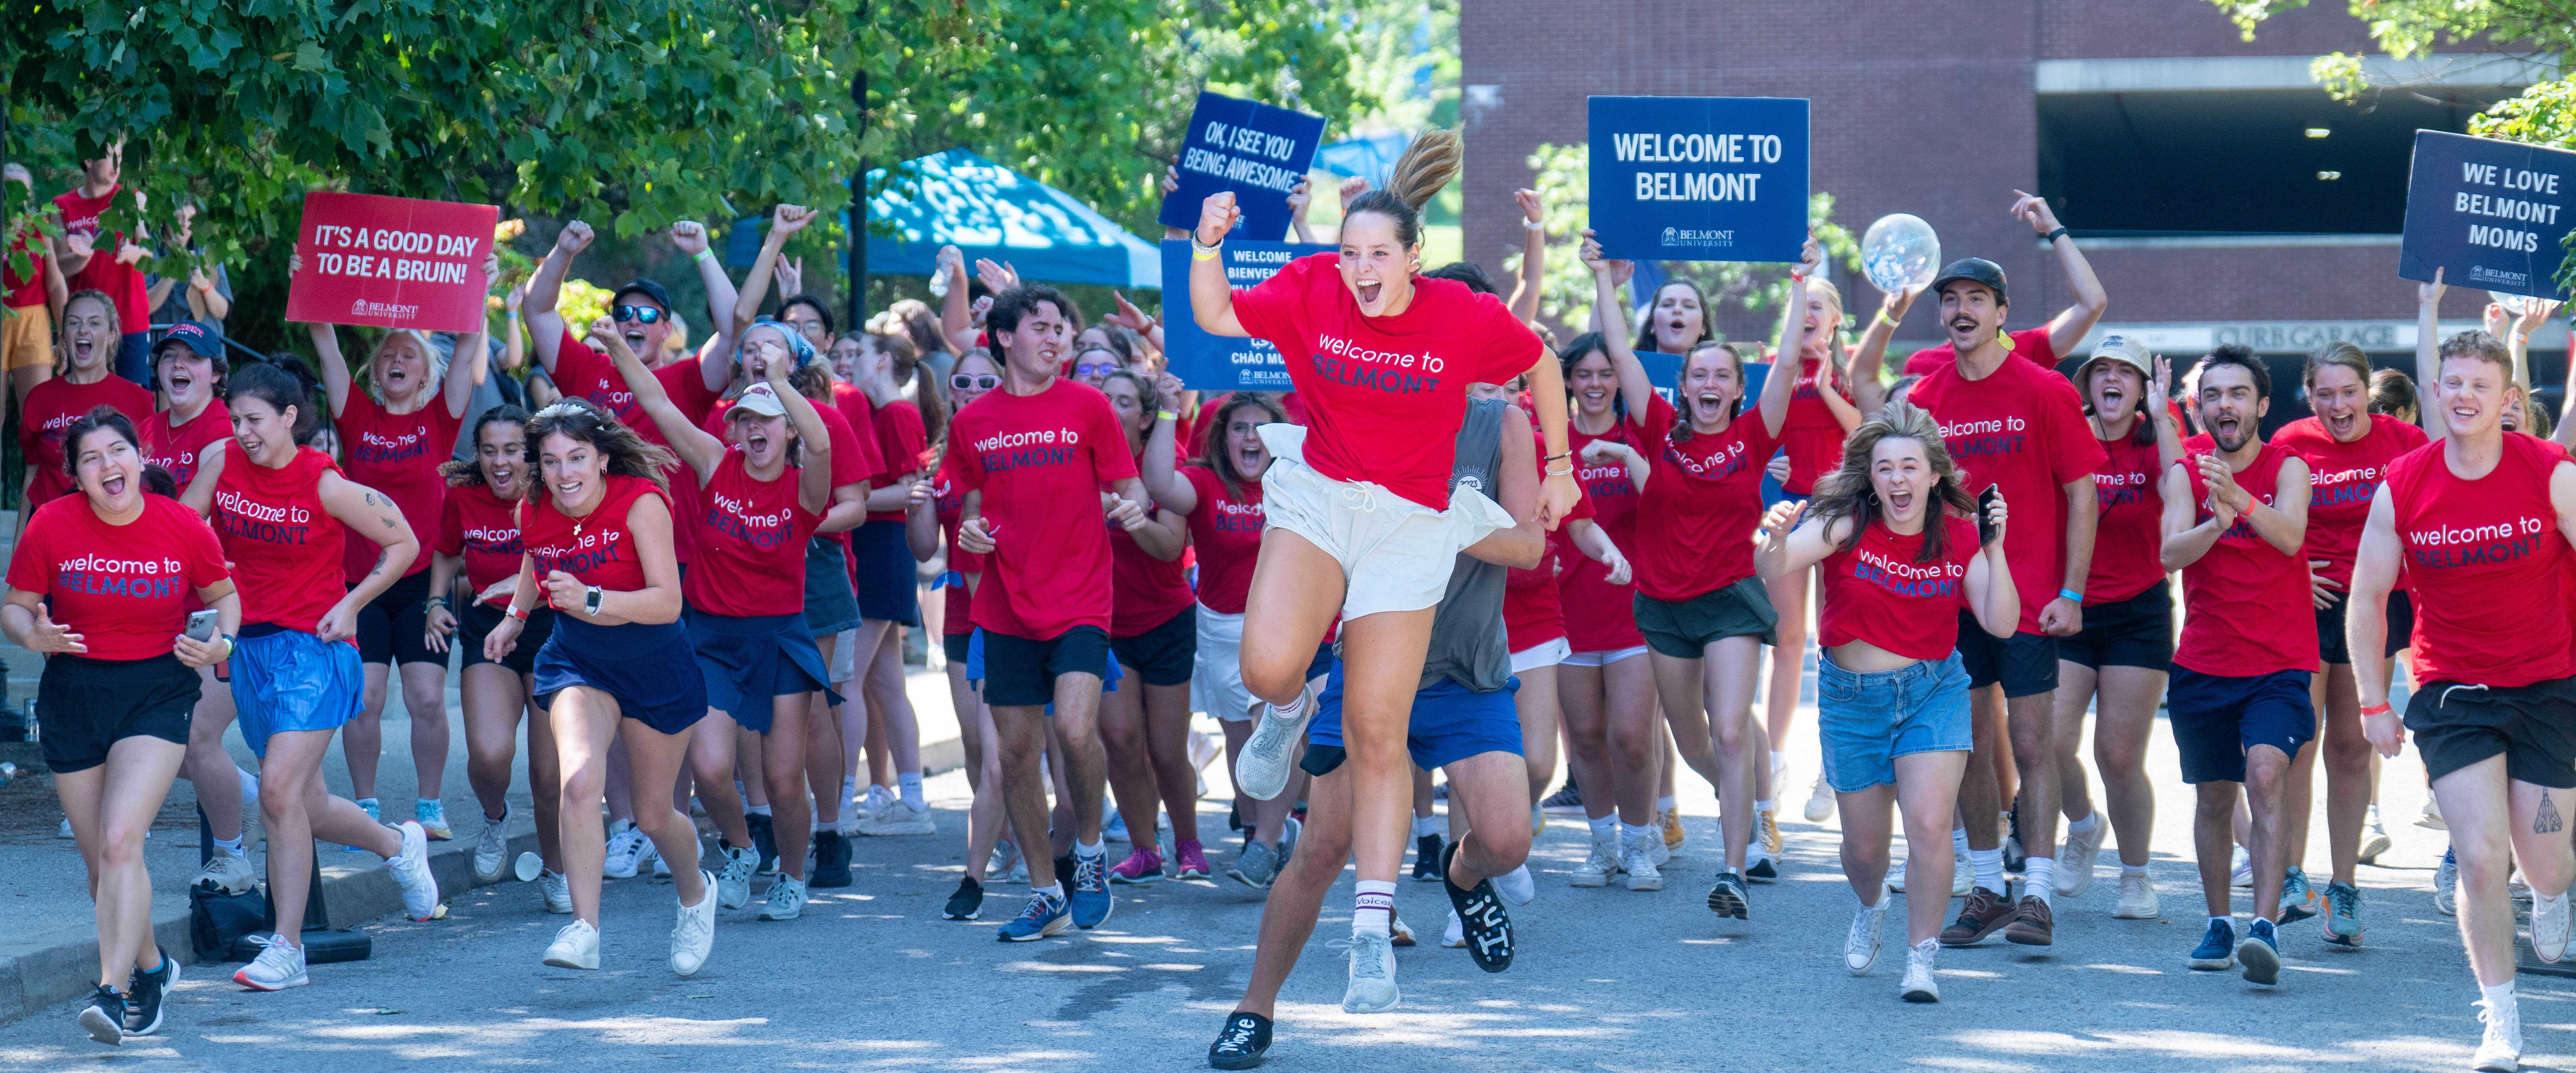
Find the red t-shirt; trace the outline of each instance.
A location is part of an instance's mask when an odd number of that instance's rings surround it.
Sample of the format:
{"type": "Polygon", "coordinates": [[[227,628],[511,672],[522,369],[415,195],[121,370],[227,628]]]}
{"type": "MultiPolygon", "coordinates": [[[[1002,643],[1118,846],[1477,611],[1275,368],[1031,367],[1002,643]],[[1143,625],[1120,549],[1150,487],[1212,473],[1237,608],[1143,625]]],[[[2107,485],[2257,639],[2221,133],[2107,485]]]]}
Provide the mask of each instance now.
{"type": "Polygon", "coordinates": [[[44,281],[44,259],[50,256],[47,246],[40,241],[41,233],[31,224],[20,230],[12,242],[7,254],[0,254],[0,291],[6,291],[5,304],[13,309],[47,305],[49,300],[44,281]],[[30,258],[31,274],[23,277],[11,267],[21,253],[30,258]]]}
{"type": "MultiPolygon", "coordinates": [[[[1568,530],[1562,526],[1549,537],[1565,570],[1556,579],[1568,641],[1575,652],[1610,652],[1644,645],[1633,611],[1634,583],[1613,585],[1608,582],[1608,566],[1583,556],[1574,546],[1568,530]]],[[[1584,449],[1592,442],[1603,439],[1634,445],[1649,440],[1623,419],[1602,436],[1587,435],[1569,425],[1568,436],[1585,502],[1594,512],[1593,520],[1624,554],[1633,558],[1637,554],[1636,521],[1640,496],[1624,461],[1599,464],[1584,461],[1584,449]]]]}
{"type": "Polygon", "coordinates": [[[22,409],[19,437],[26,468],[33,478],[29,506],[42,505],[74,489],[75,483],[65,470],[64,434],[70,424],[100,405],[110,405],[138,424],[155,413],[152,392],[111,373],[91,384],[74,384],[66,377],[52,377],[29,391],[22,409]]]}
{"type": "MultiPolygon", "coordinates": [[[[445,399],[434,393],[421,408],[405,415],[390,413],[364,391],[351,387],[338,424],[346,477],[390,498],[416,535],[428,534],[440,515],[447,485],[438,467],[451,457],[463,421],[451,414],[445,399]]],[[[344,582],[358,584],[374,569],[378,550],[372,541],[349,542],[343,560],[344,582]]],[[[403,569],[404,577],[428,568],[432,541],[423,538],[414,561],[403,569]]]]}
{"type": "Polygon", "coordinates": [[[1230,495],[1219,475],[1206,465],[1191,465],[1179,470],[1198,493],[1198,506],[1188,517],[1192,545],[1196,550],[1200,569],[1197,599],[1207,610],[1230,615],[1243,613],[1259,554],[1265,522],[1262,485],[1258,480],[1241,482],[1241,495],[1230,495]]]}
{"type": "Polygon", "coordinates": [[[765,482],[754,479],[747,470],[747,452],[736,446],[729,448],[697,498],[697,556],[683,578],[683,594],[690,607],[702,612],[741,618],[783,615],[800,611],[805,603],[804,564],[808,541],[823,516],[804,509],[798,499],[799,468],[787,466],[779,477],[765,482]]]}
{"type": "MultiPolygon", "coordinates": [[[[923,418],[913,402],[899,400],[890,403],[872,416],[878,439],[877,449],[883,460],[880,471],[869,480],[871,490],[893,486],[903,474],[919,472],[929,467],[922,457],[928,446],[923,418]]],[[[868,521],[902,521],[906,517],[903,510],[870,512],[868,521]]],[[[1118,441],[1123,444],[1124,438],[1122,433],[1118,441]]]]}
{"type": "Polygon", "coordinates": [[[964,490],[952,477],[950,468],[943,464],[932,481],[936,515],[948,551],[947,568],[961,578],[948,580],[943,586],[945,613],[943,620],[943,635],[965,635],[973,632],[971,596],[961,575],[981,573],[984,568],[983,557],[958,547],[957,536],[961,523],[964,490]]]}
{"type": "Polygon", "coordinates": [[[2066,501],[2061,485],[2092,474],[2104,461],[2102,449],[2081,409],[2080,400],[2071,383],[2042,363],[2007,359],[1989,376],[1972,382],[1961,377],[1954,362],[1937,367],[1912,387],[1907,400],[1933,414],[1965,489],[1972,498],[1990,484],[1999,486],[2012,518],[2003,540],[2022,609],[2020,633],[2037,633],[2039,613],[2064,586],[2066,501]]]}
{"type": "Polygon", "coordinates": [[[1659,395],[1650,398],[1645,424],[1634,432],[1655,450],[1648,483],[1635,517],[1637,546],[1629,550],[1638,592],[1668,602],[1686,601],[1754,575],[1752,538],[1762,513],[1761,474],[1778,443],[1765,426],[1757,407],[1747,405],[1721,433],[1692,435],[1687,444],[1673,445],[1668,432],[1676,418],[1673,406],[1659,395]]]}
{"type": "Polygon", "coordinates": [[[53,621],[81,635],[89,659],[131,661],[171,654],[197,591],[227,578],[224,554],[212,530],[186,506],[163,496],[144,495],[142,513],[121,527],[101,520],[86,497],[58,499],[35,509],[14,550],[7,573],[8,586],[46,598],[53,621]]]}
{"type": "MultiPolygon", "coordinates": [[[[2058,359],[2050,340],[2048,327],[2043,325],[2036,328],[2006,333],[2012,343],[2011,352],[2014,356],[2023,357],[2041,368],[2053,370],[2058,359]]],[[[1908,356],[1903,365],[1904,375],[1925,376],[1939,368],[1956,368],[1956,352],[1953,344],[1945,343],[1920,350],[1908,356]]]]}
{"type": "Polygon", "coordinates": [[[201,454],[213,443],[231,436],[228,407],[222,399],[212,399],[195,419],[174,428],[171,423],[173,411],[165,410],[154,413],[139,423],[138,429],[146,462],[170,470],[182,491],[190,484],[199,467],[201,454]]]}
{"type": "MultiPolygon", "coordinates": [[[[831,454],[831,481],[834,488],[865,482],[878,474],[874,467],[878,456],[872,443],[863,445],[843,415],[831,406],[816,406],[817,418],[825,426],[831,454]]],[[[733,400],[718,400],[701,423],[701,428],[732,449],[735,445],[728,419],[733,400]]]]}
{"type": "Polygon", "coordinates": [[[66,235],[86,235],[92,239],[93,255],[82,270],[65,279],[68,290],[75,293],[85,289],[102,291],[114,301],[121,331],[128,335],[149,331],[150,307],[145,274],[134,266],[118,262],[115,255],[125,239],[121,232],[101,233],[100,219],[121,189],[121,184],[99,198],[84,198],[74,189],[52,199],[61,215],[66,235]]]}
{"type": "MultiPolygon", "coordinates": [[[[1557,540],[1549,538],[1537,568],[1508,570],[1504,611],[1508,650],[1519,652],[1569,635],[1558,586],[1560,568],[1570,572],[1573,562],[1584,558],[1568,539],[1561,548],[1557,540]]],[[[1580,498],[1563,521],[1594,520],[1596,512],[1586,498],[1580,498]]],[[[1544,475],[1544,439],[1533,426],[1533,437],[1537,447],[1533,454],[1533,467],[1544,475]]],[[[1566,531],[1562,523],[1552,536],[1566,531]]]]}
{"type": "Polygon", "coordinates": [[[1059,379],[1037,395],[1020,396],[996,389],[960,411],[950,427],[945,467],[966,491],[982,491],[981,512],[996,540],[973,600],[973,621],[990,632],[1047,641],[1085,624],[1108,631],[1112,617],[1111,550],[1102,517],[1101,487],[1138,475],[1121,427],[1105,396],[1084,384],[1059,379]]]}
{"type": "Polygon", "coordinates": [[[2385,477],[2415,607],[2412,670],[2423,689],[2440,682],[2514,687],[2571,675],[2567,583],[2572,557],[2549,496],[2550,475],[2569,458],[2557,445],[2530,436],[2507,434],[2498,466],[2482,478],[2465,479],[2450,472],[2443,444],[2434,442],[2391,460],[2385,477]]]}
{"type": "Polygon", "coordinates": [[[217,482],[210,518],[240,591],[243,624],[264,623],[308,633],[317,632],[320,620],[347,594],[339,570],[347,537],[345,527],[324,508],[318,489],[323,473],[338,470],[326,453],[300,446],[288,464],[272,470],[250,459],[233,440],[213,449],[229,452],[217,482]]]}
{"type": "MultiPolygon", "coordinates": [[[[832,383],[832,409],[841,417],[852,435],[852,448],[870,477],[887,472],[887,460],[882,453],[879,434],[875,427],[874,408],[860,388],[837,380],[832,383]]],[[[840,452],[840,441],[835,439],[835,452],[840,452]]]]}
{"type": "Polygon", "coordinates": [[[1945,660],[1957,647],[1961,611],[1972,609],[1966,583],[1971,562],[1980,552],[1978,527],[1972,520],[1944,516],[1942,557],[1930,563],[1918,562],[1926,534],[1898,535],[1879,522],[1868,525],[1852,548],[1834,552],[1822,561],[1819,617],[1820,645],[1827,649],[1860,640],[1897,655],[1920,660],[1945,660]]]}
{"type": "MultiPolygon", "coordinates": [[[[523,549],[517,517],[518,500],[501,500],[487,484],[478,483],[449,488],[443,500],[435,552],[462,557],[466,582],[475,593],[505,578],[516,576],[521,565],[523,549]]],[[[506,605],[509,598],[505,596],[491,602],[506,605]]]]}
{"type": "Polygon", "coordinates": [[[1233,293],[1233,310],[1250,334],[1276,347],[1307,410],[1311,432],[1304,446],[1304,461],[1325,477],[1346,482],[1374,481],[1403,498],[1434,509],[1446,509],[1457,433],[1465,414],[1465,387],[1472,382],[1504,383],[1535,365],[1544,348],[1495,296],[1479,294],[1454,281],[1416,277],[1414,297],[1405,312],[1391,317],[1364,318],[1340,277],[1337,253],[1321,253],[1292,261],[1266,282],[1233,293]]]}
{"type": "MultiPolygon", "coordinates": [[[[2161,560],[2161,455],[2153,438],[2141,445],[2134,435],[2096,440],[2105,458],[2093,471],[2099,514],[2083,605],[2090,608],[2133,599],[2167,579],[2161,560]]],[[[2019,502],[2008,498],[2008,506],[2017,514],[2019,502]]]]}
{"type": "MultiPolygon", "coordinates": [[[[647,496],[662,497],[667,507],[670,499],[649,480],[637,477],[608,475],[603,500],[587,515],[576,520],[559,512],[551,494],[536,490],[519,504],[518,518],[524,547],[540,582],[552,571],[563,570],[583,583],[611,591],[641,591],[647,584],[643,563],[628,525],[629,513],[637,501],[647,496]]],[[[797,570],[801,594],[802,565],[797,570]]]]}
{"type": "MultiPolygon", "coordinates": [[[[1811,495],[1816,479],[1840,467],[1846,430],[1820,396],[1819,372],[1824,363],[1816,360],[1802,360],[1782,427],[1780,441],[1790,464],[1790,477],[1782,486],[1789,493],[1801,497],[1811,495]]],[[[1848,399],[1848,387],[1837,383],[1832,388],[1848,399]]],[[[1842,379],[1828,374],[1827,380],[1842,379]]]]}
{"type": "MultiPolygon", "coordinates": [[[[1168,561],[1160,560],[1141,547],[1117,522],[1104,520],[1113,556],[1113,609],[1110,633],[1113,638],[1136,637],[1164,624],[1190,606],[1194,599],[1186,571],[1187,553],[1168,561]]],[[[1148,515],[1162,508],[1148,497],[1148,515]]]]}
{"type": "MultiPolygon", "coordinates": [[[[2320,655],[2307,570],[2302,556],[2282,553],[2259,535],[2242,515],[2199,560],[2182,570],[2185,605],[2184,626],[2173,657],[2174,664],[2203,674],[2231,677],[2251,677],[2289,670],[2312,671],[2319,666],[2320,655]]],[[[2275,503],[2281,465],[2295,455],[2277,444],[2265,443],[2251,466],[2235,475],[2236,483],[2264,504],[2275,503]]],[[[2194,460],[2180,464],[2191,477],[2197,524],[2212,518],[2207,489],[2194,460]]]]}
{"type": "MultiPolygon", "coordinates": [[[[2337,441],[2317,417],[2291,421],[2271,441],[2307,460],[2311,468],[2312,496],[2303,551],[2306,559],[2323,561],[2326,565],[2316,568],[2317,576],[2348,589],[2360,538],[2374,497],[2392,459],[2428,444],[2428,436],[2420,428],[2391,416],[2375,413],[2366,415],[2370,425],[2361,438],[2349,444],[2337,441]]],[[[2402,570],[2397,590],[2406,589],[2402,570]]]]}

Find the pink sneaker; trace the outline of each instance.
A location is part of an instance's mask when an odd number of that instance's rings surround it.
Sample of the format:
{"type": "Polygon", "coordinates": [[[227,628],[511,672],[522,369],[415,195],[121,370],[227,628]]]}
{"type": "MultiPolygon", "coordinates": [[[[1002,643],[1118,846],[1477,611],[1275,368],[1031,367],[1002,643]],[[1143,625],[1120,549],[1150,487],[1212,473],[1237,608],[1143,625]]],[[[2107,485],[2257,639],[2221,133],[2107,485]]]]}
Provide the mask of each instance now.
{"type": "Polygon", "coordinates": [[[1117,866],[1110,870],[1109,878],[1112,883],[1136,885],[1149,884],[1163,880],[1161,854],[1152,845],[1139,845],[1117,866]]]}
{"type": "Polygon", "coordinates": [[[1175,847],[1176,877],[1180,879],[1206,879],[1212,874],[1198,839],[1179,840],[1175,847]]]}

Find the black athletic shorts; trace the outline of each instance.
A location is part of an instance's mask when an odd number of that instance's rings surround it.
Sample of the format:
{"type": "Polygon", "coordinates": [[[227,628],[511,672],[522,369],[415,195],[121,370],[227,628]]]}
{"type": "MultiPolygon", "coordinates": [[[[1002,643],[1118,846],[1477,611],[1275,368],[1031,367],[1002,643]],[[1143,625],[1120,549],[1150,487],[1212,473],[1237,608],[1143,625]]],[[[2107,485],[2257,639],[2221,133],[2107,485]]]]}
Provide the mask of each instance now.
{"type": "Polygon", "coordinates": [[[443,667],[449,662],[445,654],[429,651],[426,642],[425,602],[429,593],[429,570],[422,570],[400,579],[357,612],[357,638],[362,663],[385,665],[432,663],[443,667]]]}
{"type": "Polygon", "coordinates": [[[170,653],[133,661],[96,659],[60,652],[46,659],[36,699],[41,749],[48,770],[58,775],[101,767],[117,740],[146,735],[185,747],[189,741],[192,712],[201,695],[201,678],[170,653]]]}
{"type": "Polygon", "coordinates": [[[1133,671],[1146,685],[1161,686],[1188,685],[1193,675],[1197,648],[1197,623],[1196,606],[1194,602],[1166,622],[1134,637],[1109,639],[1110,648],[1120,664],[1133,671]]]}
{"type": "Polygon", "coordinates": [[[969,663],[972,635],[970,631],[969,633],[943,633],[942,642],[943,650],[949,662],[962,668],[969,663]]]}
{"type": "MultiPolygon", "coordinates": [[[[2346,632],[2346,600],[2337,600],[2333,606],[2315,611],[2317,633],[2322,662],[2328,664],[2351,664],[2346,632]]],[[[2386,609],[2386,630],[2383,657],[2391,657],[2411,645],[2411,634],[2414,618],[2410,595],[2403,590],[2389,593],[2386,609]]]]}
{"type": "MultiPolygon", "coordinates": [[[[462,650],[461,668],[490,663],[484,656],[484,641],[506,616],[505,609],[486,603],[469,605],[457,612],[458,626],[451,643],[462,650]]],[[[520,674],[532,674],[536,655],[553,631],[555,613],[551,608],[541,607],[532,610],[511,650],[500,663],[520,674]]]]}
{"type": "Polygon", "coordinates": [[[1040,640],[984,631],[984,699],[989,706],[1038,706],[1053,703],[1056,679],[1062,674],[1081,673],[1105,677],[1110,645],[1106,632],[1097,626],[1080,625],[1055,638],[1040,640]]]}
{"type": "Polygon", "coordinates": [[[1957,647],[1973,690],[2000,683],[2007,698],[2053,693],[2057,685],[2060,638],[2038,633],[2017,633],[2008,638],[1997,638],[1987,632],[1970,611],[1959,612],[1957,647]]]}
{"type": "Polygon", "coordinates": [[[2169,670],[2174,646],[2172,597],[2169,582],[2161,580],[2130,599],[2084,607],[2084,629],[2075,636],[2058,639],[2058,659],[2095,669],[2107,666],[2137,667],[2162,672],[2169,670]]]}
{"type": "Polygon", "coordinates": [[[2494,687],[2445,681],[2422,682],[2413,693],[2403,723],[2412,732],[2431,781],[2502,753],[2510,779],[2556,789],[2576,789],[2576,677],[2540,681],[2519,687],[2494,687]]]}

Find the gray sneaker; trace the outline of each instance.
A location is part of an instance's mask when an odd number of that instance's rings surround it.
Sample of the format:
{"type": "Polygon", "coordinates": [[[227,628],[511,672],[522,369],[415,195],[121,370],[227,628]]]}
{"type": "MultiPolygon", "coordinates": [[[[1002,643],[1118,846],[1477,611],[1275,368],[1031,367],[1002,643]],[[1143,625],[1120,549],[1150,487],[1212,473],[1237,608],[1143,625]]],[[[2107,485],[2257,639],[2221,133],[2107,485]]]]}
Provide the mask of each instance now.
{"type": "Polygon", "coordinates": [[[1279,855],[1270,847],[1258,842],[1251,842],[1240,852],[1227,873],[1232,878],[1256,890],[1267,890],[1275,879],[1279,868],[1279,855]]]}
{"type": "Polygon", "coordinates": [[[1297,716],[1292,719],[1281,719],[1273,707],[1264,705],[1254,731],[1236,760],[1235,782],[1245,794],[1257,800],[1271,800],[1284,790],[1296,758],[1295,752],[1316,707],[1316,699],[1311,686],[1302,691],[1297,716]]]}
{"type": "Polygon", "coordinates": [[[716,888],[719,906],[726,909],[740,909],[748,904],[751,895],[749,882],[758,865],[758,852],[750,847],[719,847],[724,863],[716,874],[716,888]]]}
{"type": "Polygon", "coordinates": [[[1329,942],[1326,946],[1347,952],[1349,959],[1348,985],[1342,1007],[1346,1013],[1359,1014],[1383,1013],[1394,1008],[1400,1003],[1400,992],[1396,984],[1390,935],[1369,933],[1354,935],[1348,939],[1329,942]]]}
{"type": "Polygon", "coordinates": [[[509,811],[506,807],[500,819],[486,819],[478,835],[472,856],[472,871],[477,881],[485,884],[498,882],[507,863],[509,811]]]}

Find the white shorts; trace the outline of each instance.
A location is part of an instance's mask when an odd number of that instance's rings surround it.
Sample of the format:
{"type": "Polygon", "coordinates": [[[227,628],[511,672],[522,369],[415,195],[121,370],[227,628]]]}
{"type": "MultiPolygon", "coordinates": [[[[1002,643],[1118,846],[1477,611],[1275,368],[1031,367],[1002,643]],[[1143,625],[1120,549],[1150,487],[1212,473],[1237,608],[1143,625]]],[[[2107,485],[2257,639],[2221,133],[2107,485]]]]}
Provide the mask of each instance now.
{"type": "Polygon", "coordinates": [[[1511,671],[1516,674],[1544,667],[1552,667],[1569,661],[1572,656],[1568,640],[1562,636],[1511,654],[1511,671]]]}
{"type": "Polygon", "coordinates": [[[1345,482],[1323,476],[1302,461],[1302,447],[1307,429],[1289,424],[1264,424],[1258,430],[1274,460],[1263,476],[1265,524],[1297,534],[1340,562],[1346,584],[1342,615],[1345,622],[1383,611],[1414,611],[1436,606],[1444,594],[1457,554],[1492,532],[1516,524],[1509,514],[1476,488],[1456,488],[1446,511],[1433,511],[1372,482],[1345,482]]]}
{"type": "Polygon", "coordinates": [[[1614,650],[1571,653],[1561,660],[1562,666],[1601,667],[1646,654],[1650,649],[1643,645],[1614,650]]]}
{"type": "Polygon", "coordinates": [[[855,628],[836,634],[836,641],[828,669],[832,685],[850,682],[856,675],[855,655],[859,632],[855,628]]]}
{"type": "Polygon", "coordinates": [[[1197,646],[1193,676],[1190,683],[1192,710],[1212,715],[1222,721],[1247,722],[1253,718],[1253,698],[1242,682],[1239,663],[1244,614],[1225,614],[1212,611],[1202,604],[1197,607],[1197,646]]]}

